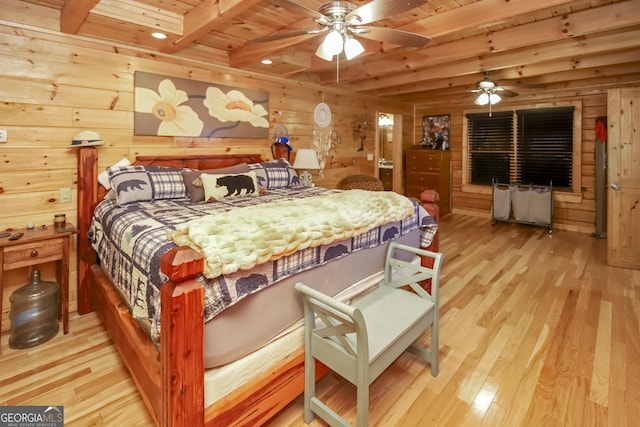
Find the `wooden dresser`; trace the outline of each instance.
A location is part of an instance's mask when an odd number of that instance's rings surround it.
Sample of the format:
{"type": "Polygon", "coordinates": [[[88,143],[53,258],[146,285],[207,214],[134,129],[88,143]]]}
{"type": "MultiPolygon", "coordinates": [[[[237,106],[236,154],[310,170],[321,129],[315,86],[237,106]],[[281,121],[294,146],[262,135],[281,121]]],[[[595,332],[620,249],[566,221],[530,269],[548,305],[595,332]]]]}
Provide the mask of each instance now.
{"type": "Polygon", "coordinates": [[[439,200],[440,214],[443,215],[451,212],[451,174],[450,170],[451,158],[450,150],[436,150],[420,147],[416,147],[407,151],[405,157],[405,192],[407,196],[419,199],[422,191],[426,189],[432,189],[439,193],[439,200]]]}

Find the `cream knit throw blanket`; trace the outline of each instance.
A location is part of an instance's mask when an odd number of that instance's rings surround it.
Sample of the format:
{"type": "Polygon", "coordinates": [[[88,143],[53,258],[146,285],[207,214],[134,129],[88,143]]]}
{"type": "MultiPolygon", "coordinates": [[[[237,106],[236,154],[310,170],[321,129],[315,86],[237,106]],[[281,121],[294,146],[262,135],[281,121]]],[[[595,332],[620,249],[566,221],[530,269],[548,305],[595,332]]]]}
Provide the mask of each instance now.
{"type": "Polygon", "coordinates": [[[408,198],[393,192],[377,192],[361,190],[348,191],[292,200],[285,200],[253,206],[249,206],[205,216],[179,226],[167,236],[179,246],[189,246],[205,256],[204,276],[208,278],[215,278],[222,274],[230,274],[239,270],[248,270],[259,264],[280,258],[306,248],[319,246],[359,235],[385,223],[398,221],[414,214],[414,205],[408,198]]]}

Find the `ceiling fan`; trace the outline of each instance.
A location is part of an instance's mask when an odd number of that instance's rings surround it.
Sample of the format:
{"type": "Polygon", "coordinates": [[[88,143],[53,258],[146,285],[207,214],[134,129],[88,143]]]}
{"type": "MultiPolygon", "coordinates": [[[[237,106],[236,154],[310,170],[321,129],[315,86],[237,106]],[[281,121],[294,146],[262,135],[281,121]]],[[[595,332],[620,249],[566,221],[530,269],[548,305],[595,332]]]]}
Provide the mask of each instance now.
{"type": "Polygon", "coordinates": [[[318,11],[290,0],[269,0],[272,4],[304,14],[313,18],[320,26],[316,28],[280,33],[251,40],[250,43],[259,43],[310,34],[328,33],[316,52],[317,56],[328,61],[332,61],[334,56],[344,52],[347,59],[349,60],[364,52],[364,47],[354,36],[410,47],[423,47],[429,42],[430,38],[417,34],[385,27],[370,26],[366,24],[380,20],[392,15],[402,13],[415,8],[427,2],[429,0],[374,0],[359,7],[349,1],[335,1],[327,3],[320,7],[318,11]]]}
{"type": "Polygon", "coordinates": [[[517,96],[518,94],[503,87],[499,86],[493,81],[489,79],[489,71],[485,71],[484,74],[485,78],[477,83],[477,88],[469,91],[475,93],[479,93],[475,100],[475,104],[483,106],[489,104],[490,106],[499,103],[503,98],[497,93],[500,92],[503,96],[510,97],[517,96]]]}

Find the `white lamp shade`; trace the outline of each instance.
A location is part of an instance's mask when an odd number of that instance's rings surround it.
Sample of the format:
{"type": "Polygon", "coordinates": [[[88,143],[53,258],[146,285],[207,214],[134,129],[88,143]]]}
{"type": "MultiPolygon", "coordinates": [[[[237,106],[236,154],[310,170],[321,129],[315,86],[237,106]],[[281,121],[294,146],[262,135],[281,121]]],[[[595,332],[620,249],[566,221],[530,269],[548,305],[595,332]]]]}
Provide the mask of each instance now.
{"type": "Polygon", "coordinates": [[[317,156],[316,151],[312,149],[297,149],[296,157],[292,166],[295,169],[309,170],[320,169],[320,167],[317,156]]]}
{"type": "Polygon", "coordinates": [[[489,95],[485,92],[483,92],[476,98],[475,103],[475,104],[483,106],[488,104],[490,99],[489,95]]]}
{"type": "Polygon", "coordinates": [[[347,60],[351,60],[360,54],[364,52],[364,48],[360,42],[352,37],[348,37],[344,45],[344,49],[347,60]]]}
{"type": "Polygon", "coordinates": [[[497,94],[496,93],[492,93],[489,97],[489,102],[493,105],[494,105],[500,102],[502,98],[497,94]]]}
{"type": "Polygon", "coordinates": [[[325,51],[332,55],[336,55],[341,53],[343,49],[343,39],[340,33],[334,30],[329,32],[325,38],[323,42],[323,47],[325,51]]]}

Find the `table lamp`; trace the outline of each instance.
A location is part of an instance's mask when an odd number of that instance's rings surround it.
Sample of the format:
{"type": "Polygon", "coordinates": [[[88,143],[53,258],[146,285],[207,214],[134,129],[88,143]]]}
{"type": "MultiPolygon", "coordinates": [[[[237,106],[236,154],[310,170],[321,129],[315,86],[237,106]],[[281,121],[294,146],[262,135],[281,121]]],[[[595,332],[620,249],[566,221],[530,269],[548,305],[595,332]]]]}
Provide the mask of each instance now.
{"type": "Polygon", "coordinates": [[[302,185],[309,187],[313,187],[312,176],[309,170],[319,170],[320,166],[317,157],[316,151],[312,149],[298,149],[292,168],[304,171],[299,176],[302,185]]]}

